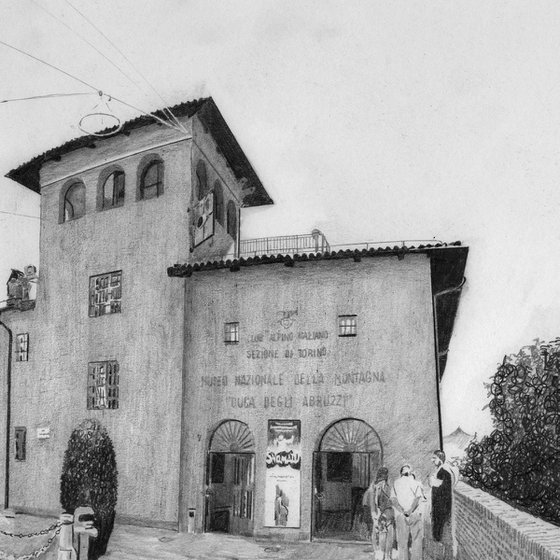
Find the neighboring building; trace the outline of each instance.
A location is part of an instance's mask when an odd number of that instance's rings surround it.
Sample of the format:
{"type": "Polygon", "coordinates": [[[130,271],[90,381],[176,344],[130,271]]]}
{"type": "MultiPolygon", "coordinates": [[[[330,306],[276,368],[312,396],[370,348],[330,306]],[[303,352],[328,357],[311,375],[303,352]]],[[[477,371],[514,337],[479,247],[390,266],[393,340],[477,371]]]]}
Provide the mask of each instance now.
{"type": "MultiPolygon", "coordinates": [[[[361,496],[382,463],[395,475],[402,462],[411,462],[422,477],[428,470],[431,450],[441,445],[438,382],[444,369],[468,251],[459,244],[331,252],[323,235],[315,230],[311,235],[240,242],[240,208],[273,203],[211,98],[172,108],[189,133],[169,130],[144,117],[126,124],[121,132],[108,139],[82,138],[50,151],[8,175],[41,194],[41,258],[35,306],[17,304],[17,285],[11,286],[16,301],[0,317],[14,335],[10,404],[9,503],[16,510],[41,513],[59,512],[59,482],[63,456],[71,431],[87,416],[104,423],[115,446],[119,475],[118,520],[155,526],[296,538],[314,537],[358,537],[361,496]]],[[[9,338],[2,332],[1,349],[5,359],[9,338]]]]}
{"type": "Polygon", "coordinates": [[[455,465],[459,465],[465,456],[468,446],[476,437],[476,435],[471,435],[463,431],[460,426],[455,431],[443,437],[443,442],[444,448],[448,462],[455,465]]]}

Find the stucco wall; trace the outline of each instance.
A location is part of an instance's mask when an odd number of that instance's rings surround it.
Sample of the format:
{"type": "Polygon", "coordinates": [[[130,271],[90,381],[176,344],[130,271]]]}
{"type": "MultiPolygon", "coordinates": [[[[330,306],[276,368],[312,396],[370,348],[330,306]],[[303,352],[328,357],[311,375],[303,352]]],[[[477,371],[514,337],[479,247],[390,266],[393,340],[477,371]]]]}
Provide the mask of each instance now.
{"type": "Polygon", "coordinates": [[[311,524],[311,483],[312,457],[326,428],[338,419],[353,418],[365,421],[379,434],[383,448],[384,462],[394,477],[403,463],[410,462],[422,478],[429,469],[430,452],[438,446],[439,439],[430,272],[429,259],[422,255],[410,255],[401,260],[395,258],[367,258],[358,263],[351,260],[298,262],[292,268],[279,264],[244,267],[236,273],[225,269],[195,274],[186,280],[186,339],[183,472],[181,482],[184,499],[180,516],[189,508],[197,508],[198,529],[202,528],[205,462],[207,447],[213,429],[224,419],[237,419],[248,425],[256,440],[255,529],[256,534],[278,533],[278,529],[263,528],[267,419],[300,419],[302,435],[301,524],[300,529],[282,529],[282,535],[292,538],[308,538],[311,524]],[[357,314],[358,336],[342,338],[337,335],[338,315],[357,314]],[[240,321],[240,342],[235,345],[226,345],[223,340],[224,322],[240,321]],[[271,375],[271,385],[236,385],[236,375],[253,376],[262,374],[271,375]],[[290,311],[292,323],[286,328],[278,321],[290,311]],[[304,340],[308,333],[323,333],[320,339],[304,340]]]}
{"type": "Polygon", "coordinates": [[[520,511],[479,489],[475,489],[463,483],[459,483],[454,492],[454,518],[458,560],[545,560],[560,559],[560,529],[553,525],[524,512],[520,511]]]}
{"type": "MultiPolygon", "coordinates": [[[[190,251],[193,143],[165,127],[154,125],[96,143],[95,147],[77,150],[45,164],[42,170],[41,213],[41,265],[35,311],[3,313],[15,332],[30,332],[30,361],[14,369],[12,426],[28,427],[27,461],[12,464],[10,500],[15,509],[38,512],[59,512],[59,482],[63,457],[71,431],[83,418],[98,418],[107,428],[115,447],[119,476],[118,517],[137,522],[172,525],[177,522],[183,347],[183,284],[167,276],[167,266],[194,258],[190,251]],[[88,362],[117,359],[120,369],[118,410],[86,410],[86,395],[88,362]],[[122,270],[122,312],[93,318],[88,316],[89,276],[122,270]],[[116,163],[126,172],[124,206],[101,211],[97,207],[100,172],[116,163]],[[137,200],[138,167],[149,153],[164,161],[164,193],[155,199],[137,200]],[[86,185],[86,215],[78,219],[59,224],[62,188],[77,177],[86,185]],[[36,436],[37,427],[50,427],[50,438],[39,441],[36,436]]],[[[213,169],[232,183],[229,188],[239,189],[224,159],[209,136],[200,129],[198,135],[213,169]]],[[[231,238],[219,230],[214,237],[198,247],[199,254],[219,246],[224,253],[231,244],[231,238]]],[[[190,131],[193,121],[183,120],[190,131]]]]}

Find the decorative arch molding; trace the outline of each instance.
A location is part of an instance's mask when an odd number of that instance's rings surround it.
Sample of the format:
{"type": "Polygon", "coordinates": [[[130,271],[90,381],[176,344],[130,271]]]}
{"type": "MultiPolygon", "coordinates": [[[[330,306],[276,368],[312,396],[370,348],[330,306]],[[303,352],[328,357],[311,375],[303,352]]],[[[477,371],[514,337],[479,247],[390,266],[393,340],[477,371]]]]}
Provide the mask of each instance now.
{"type": "Polygon", "coordinates": [[[382,455],[382,446],[380,438],[374,429],[368,424],[361,420],[352,418],[348,418],[337,421],[329,426],[325,431],[319,443],[319,451],[326,452],[363,452],[368,453],[377,451],[382,455]]]}
{"type": "Polygon", "coordinates": [[[115,173],[120,173],[123,177],[123,181],[126,176],[124,169],[120,165],[114,164],[106,167],[102,170],[98,178],[97,193],[96,204],[98,212],[99,211],[104,209],[104,190],[105,184],[108,179],[111,175],[115,173]]]}
{"type": "Polygon", "coordinates": [[[151,166],[155,164],[159,164],[159,179],[160,185],[156,197],[158,197],[162,195],[164,191],[165,175],[165,167],[163,159],[158,153],[151,153],[146,155],[141,159],[137,169],[136,194],[136,200],[139,201],[144,199],[143,186],[144,180],[146,173],[151,166]]]}
{"type": "Polygon", "coordinates": [[[65,182],[60,191],[59,202],[59,223],[63,223],[67,221],[71,221],[79,218],[85,215],[86,211],[86,190],[84,182],[79,178],[75,177],[65,182]],[[70,200],[73,192],[78,200],[74,201],[70,200]],[[69,209],[68,205],[72,207],[71,216],[67,212],[69,209]],[[80,203],[80,208],[76,208],[76,202],[80,203]]]}
{"type": "Polygon", "coordinates": [[[237,420],[225,420],[215,429],[211,437],[209,447],[209,452],[234,453],[255,453],[255,443],[254,438],[247,424],[237,420]]]}

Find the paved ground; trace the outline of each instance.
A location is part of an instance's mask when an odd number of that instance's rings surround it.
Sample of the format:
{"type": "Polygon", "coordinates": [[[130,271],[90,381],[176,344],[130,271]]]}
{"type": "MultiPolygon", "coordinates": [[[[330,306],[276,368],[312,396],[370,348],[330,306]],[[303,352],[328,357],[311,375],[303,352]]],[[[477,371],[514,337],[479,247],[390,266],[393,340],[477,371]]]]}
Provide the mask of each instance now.
{"type": "MultiPolygon", "coordinates": [[[[124,525],[117,525],[113,531],[105,558],[109,560],[353,560],[374,560],[372,548],[368,543],[359,544],[314,542],[310,543],[278,543],[249,538],[218,534],[181,534],[173,531],[124,525]]],[[[16,559],[20,556],[34,552],[47,542],[52,534],[20,539],[0,534],[0,560],[16,559]]],[[[49,527],[56,519],[19,515],[14,518],[6,518],[0,515],[0,531],[16,533],[32,533],[49,527]]],[[[47,552],[39,560],[57,560],[57,540],[47,552]]],[[[424,560],[431,560],[432,556],[425,554],[424,560]]]]}

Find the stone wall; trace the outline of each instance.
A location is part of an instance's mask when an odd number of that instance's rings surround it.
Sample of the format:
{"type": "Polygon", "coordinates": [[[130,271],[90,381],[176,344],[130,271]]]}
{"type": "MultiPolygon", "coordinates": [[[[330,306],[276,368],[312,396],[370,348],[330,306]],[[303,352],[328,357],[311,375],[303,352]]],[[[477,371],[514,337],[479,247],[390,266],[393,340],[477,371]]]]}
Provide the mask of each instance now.
{"type": "Polygon", "coordinates": [[[455,535],[457,542],[457,560],[539,560],[560,559],[560,528],[516,509],[509,505],[481,490],[473,488],[460,482],[455,489],[454,502],[455,535]]]}

